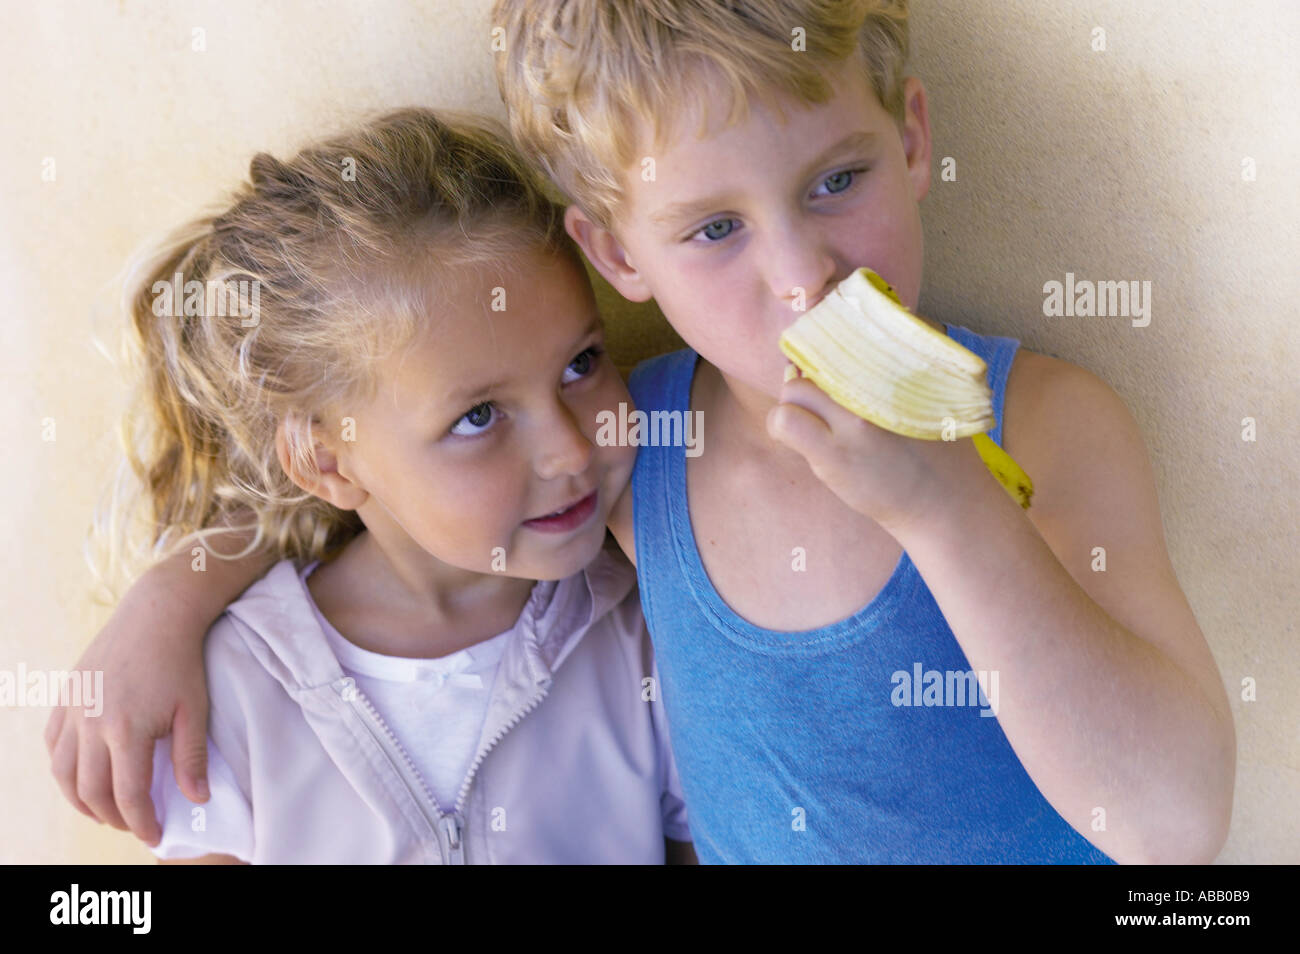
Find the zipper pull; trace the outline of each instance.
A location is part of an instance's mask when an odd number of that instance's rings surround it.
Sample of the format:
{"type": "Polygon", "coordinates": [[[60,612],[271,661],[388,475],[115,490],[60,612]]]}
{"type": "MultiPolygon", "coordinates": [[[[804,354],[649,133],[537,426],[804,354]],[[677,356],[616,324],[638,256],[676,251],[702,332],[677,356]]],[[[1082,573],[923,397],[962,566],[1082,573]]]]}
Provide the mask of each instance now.
{"type": "Polygon", "coordinates": [[[448,864],[465,864],[464,855],[464,850],[461,838],[462,834],[461,820],[459,815],[454,812],[444,816],[440,819],[439,826],[449,848],[448,864]]]}

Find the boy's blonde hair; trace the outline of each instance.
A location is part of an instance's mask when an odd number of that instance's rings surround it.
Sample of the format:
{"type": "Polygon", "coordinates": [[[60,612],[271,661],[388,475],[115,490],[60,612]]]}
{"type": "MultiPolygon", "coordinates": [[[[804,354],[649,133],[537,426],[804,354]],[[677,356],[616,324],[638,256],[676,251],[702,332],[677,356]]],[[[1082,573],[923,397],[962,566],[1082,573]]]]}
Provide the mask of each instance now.
{"type": "Polygon", "coordinates": [[[157,559],[232,527],[253,532],[245,553],[268,546],[282,558],[318,559],[359,532],[360,519],[298,489],[280,468],[275,445],[277,428],[285,421],[289,451],[307,474],[316,468],[312,422],[334,429],[348,402],[375,393],[375,360],[408,343],[429,317],[440,314],[440,275],[472,263],[504,269],[525,248],[539,247],[565,256],[582,272],[581,255],[563,230],[563,209],[550,200],[499,124],[465,114],[408,109],[388,113],[351,132],[306,147],[287,163],[259,153],[229,206],[178,228],[129,267],[123,296],[129,325],[125,351],[139,385],[121,429],[126,459],[108,500],[97,513],[90,557],[92,568],[112,592],[149,557],[157,559]],[[258,288],[256,315],[250,317],[205,306],[212,298],[195,299],[202,311],[177,317],[164,298],[176,275],[210,289],[258,288]]]}
{"type": "Polygon", "coordinates": [[[701,76],[720,78],[727,92],[727,125],[746,116],[750,95],[775,105],[772,93],[784,93],[806,103],[823,103],[833,94],[827,74],[838,64],[857,55],[883,107],[901,128],[904,116],[903,71],[908,51],[907,0],[496,0],[491,24],[502,29],[504,48],[495,53],[497,78],[516,143],[528,158],[546,170],[552,181],[598,225],[612,227],[624,192],[619,177],[639,160],[636,130],[647,119],[659,149],[673,117],[700,103],[701,76]]]}

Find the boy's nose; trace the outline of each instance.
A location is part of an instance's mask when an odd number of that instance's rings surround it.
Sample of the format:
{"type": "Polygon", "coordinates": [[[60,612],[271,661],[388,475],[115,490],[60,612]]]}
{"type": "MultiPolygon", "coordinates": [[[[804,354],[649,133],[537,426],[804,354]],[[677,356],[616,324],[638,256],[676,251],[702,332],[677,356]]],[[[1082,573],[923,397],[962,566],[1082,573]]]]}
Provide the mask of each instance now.
{"type": "Polygon", "coordinates": [[[538,433],[539,446],[536,453],[535,470],[540,478],[546,479],[583,473],[589,466],[594,448],[579,426],[572,413],[562,402],[558,402],[550,419],[538,433]]]}
{"type": "Polygon", "coordinates": [[[772,294],[790,308],[796,317],[799,311],[813,307],[833,287],[837,269],[835,257],[813,230],[790,229],[773,245],[768,284],[772,294]]]}

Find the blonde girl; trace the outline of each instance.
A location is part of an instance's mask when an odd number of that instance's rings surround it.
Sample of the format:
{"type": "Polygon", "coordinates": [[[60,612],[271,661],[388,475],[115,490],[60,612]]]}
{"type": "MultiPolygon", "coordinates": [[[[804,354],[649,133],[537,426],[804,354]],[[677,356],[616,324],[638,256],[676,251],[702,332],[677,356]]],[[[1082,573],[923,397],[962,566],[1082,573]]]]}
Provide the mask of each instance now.
{"type": "Polygon", "coordinates": [[[125,434],[139,495],[117,503],[110,525],[120,540],[143,523],[154,560],[212,574],[219,591],[231,562],[262,559],[271,568],[227,607],[203,647],[211,706],[206,740],[210,799],[194,806],[173,777],[169,739],[157,743],[150,800],[105,787],[104,779],[131,775],[104,752],[56,711],[48,735],[56,775],[71,800],[90,815],[151,800],[161,826],[158,857],[230,863],[661,862],[689,838],[632,568],[606,541],[605,524],[631,477],[635,449],[598,443],[596,415],[629,397],[603,346],[601,320],[580,258],[565,234],[561,217],[494,126],[465,117],[407,108],[305,149],[287,163],[259,154],[230,206],[178,230],[133,273],[129,298],[132,337],[144,378],[125,434]],[[240,307],[210,308],[223,287],[240,307]]]}

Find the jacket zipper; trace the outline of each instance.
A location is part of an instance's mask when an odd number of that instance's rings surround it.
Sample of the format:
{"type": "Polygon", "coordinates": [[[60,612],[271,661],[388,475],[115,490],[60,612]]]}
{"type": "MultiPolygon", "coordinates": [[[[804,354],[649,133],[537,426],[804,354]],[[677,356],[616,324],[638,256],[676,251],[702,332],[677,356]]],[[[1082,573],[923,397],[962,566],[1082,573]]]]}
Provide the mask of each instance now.
{"type": "Polygon", "coordinates": [[[477,754],[463,783],[452,811],[444,814],[406,751],[364,693],[345,677],[333,684],[346,702],[345,692],[349,687],[353,693],[352,705],[365,716],[366,727],[385,751],[419,805],[426,819],[438,836],[440,851],[444,864],[465,864],[463,840],[464,822],[462,812],[478,770],[488,754],[502,738],[543,700],[549,690],[549,683],[526,703],[477,754]]]}
{"type": "Polygon", "coordinates": [[[477,772],[487,755],[501,739],[545,698],[549,690],[550,682],[548,681],[542,691],[534,696],[520,709],[514,715],[488,743],[479,750],[458,795],[453,811],[458,817],[463,810],[477,772]]]}
{"type": "Polygon", "coordinates": [[[440,852],[444,864],[465,864],[462,838],[463,826],[458,807],[451,813],[443,814],[410,757],[364,693],[345,677],[333,683],[343,700],[347,702],[346,690],[351,689],[353,696],[351,703],[363,716],[368,729],[387,754],[391,763],[398,771],[438,839],[440,852]]]}
{"type": "Polygon", "coordinates": [[[461,841],[462,829],[460,816],[455,812],[443,816],[440,822],[441,830],[448,847],[448,864],[465,864],[463,845],[461,841]]]}

